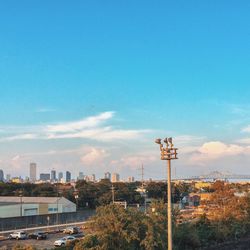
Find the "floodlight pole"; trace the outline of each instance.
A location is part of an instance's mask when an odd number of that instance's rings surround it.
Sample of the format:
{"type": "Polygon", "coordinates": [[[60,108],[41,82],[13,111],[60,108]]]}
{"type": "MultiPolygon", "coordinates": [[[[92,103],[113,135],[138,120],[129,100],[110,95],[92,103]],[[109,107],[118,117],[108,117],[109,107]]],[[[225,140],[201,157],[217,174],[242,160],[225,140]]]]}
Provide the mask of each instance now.
{"type": "Polygon", "coordinates": [[[161,139],[156,139],[155,142],[160,145],[161,156],[161,160],[167,160],[167,165],[168,185],[168,250],[172,250],[172,213],[171,194],[171,160],[177,159],[177,148],[175,148],[173,147],[172,138],[167,138],[163,140],[166,145],[165,149],[162,143],[161,144],[161,139]]]}
{"type": "Polygon", "coordinates": [[[167,165],[168,181],[168,249],[171,250],[172,250],[172,211],[171,194],[171,159],[167,160],[168,166],[167,165]]]}

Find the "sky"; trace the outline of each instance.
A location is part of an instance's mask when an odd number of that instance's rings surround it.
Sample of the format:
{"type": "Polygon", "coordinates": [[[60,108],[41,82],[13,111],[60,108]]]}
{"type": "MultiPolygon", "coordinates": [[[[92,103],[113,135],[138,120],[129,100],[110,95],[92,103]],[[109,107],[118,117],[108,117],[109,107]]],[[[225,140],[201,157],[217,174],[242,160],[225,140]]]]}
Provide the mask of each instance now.
{"type": "Polygon", "coordinates": [[[73,1],[58,0],[50,1],[13,0],[0,2],[0,168],[13,176],[29,176],[29,162],[36,162],[40,173],[52,170],[61,171],[69,170],[75,178],[81,170],[86,176],[95,173],[100,179],[106,171],[120,173],[122,179],[132,176],[139,180],[142,163],[145,169],[145,178],[160,179],[165,178],[166,172],[165,162],[161,161],[159,147],[154,142],[155,138],[173,137],[175,146],[179,148],[179,159],[173,162],[173,177],[187,177],[216,171],[249,174],[250,154],[250,32],[250,1],[211,0],[199,1],[106,1],[73,1]]]}

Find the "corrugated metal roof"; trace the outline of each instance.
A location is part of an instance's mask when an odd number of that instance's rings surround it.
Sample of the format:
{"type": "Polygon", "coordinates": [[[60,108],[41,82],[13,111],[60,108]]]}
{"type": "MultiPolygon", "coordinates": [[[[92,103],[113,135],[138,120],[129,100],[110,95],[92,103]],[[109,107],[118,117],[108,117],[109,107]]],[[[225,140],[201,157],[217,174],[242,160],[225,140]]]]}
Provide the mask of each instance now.
{"type": "MultiPolygon", "coordinates": [[[[43,203],[48,204],[53,203],[57,203],[57,198],[59,204],[67,204],[72,202],[63,197],[22,197],[22,203],[30,203],[28,204],[35,203],[43,203]]],[[[13,196],[0,196],[0,205],[10,204],[14,203],[20,203],[21,201],[21,197],[13,196]]]]}

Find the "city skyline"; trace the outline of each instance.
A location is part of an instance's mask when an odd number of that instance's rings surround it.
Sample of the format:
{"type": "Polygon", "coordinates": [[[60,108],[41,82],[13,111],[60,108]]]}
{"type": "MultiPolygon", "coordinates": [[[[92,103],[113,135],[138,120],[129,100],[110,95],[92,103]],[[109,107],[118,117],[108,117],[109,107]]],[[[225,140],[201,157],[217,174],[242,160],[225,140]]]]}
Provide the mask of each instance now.
{"type": "Polygon", "coordinates": [[[247,1],[236,3],[226,1],[189,3],[185,1],[178,3],[168,3],[161,1],[154,6],[149,2],[136,2],[128,1],[124,4],[113,1],[105,4],[101,2],[77,2],[76,6],[63,1],[51,3],[15,2],[16,9],[9,3],[1,3],[1,13],[0,18],[2,38],[0,42],[1,53],[0,68],[0,156],[0,168],[9,174],[29,176],[28,164],[36,161],[41,173],[49,173],[53,168],[57,173],[69,171],[75,176],[80,171],[102,177],[104,172],[118,173],[125,178],[132,176],[139,180],[141,163],[145,168],[145,178],[161,179],[166,176],[166,166],[160,159],[159,149],[154,143],[155,138],[172,136],[175,145],[179,150],[179,160],[173,163],[173,173],[178,177],[203,174],[216,170],[248,174],[250,161],[250,96],[249,52],[250,47],[248,29],[249,18],[247,1]]]}

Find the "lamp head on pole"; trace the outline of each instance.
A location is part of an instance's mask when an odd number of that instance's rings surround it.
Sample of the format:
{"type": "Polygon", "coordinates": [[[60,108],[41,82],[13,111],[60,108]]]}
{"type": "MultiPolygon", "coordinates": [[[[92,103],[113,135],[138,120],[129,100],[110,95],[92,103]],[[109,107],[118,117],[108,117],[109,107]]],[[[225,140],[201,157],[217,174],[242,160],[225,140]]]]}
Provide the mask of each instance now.
{"type": "Polygon", "coordinates": [[[167,136],[164,140],[164,142],[167,146],[167,148],[169,144],[167,143],[169,142],[167,136]]]}
{"type": "Polygon", "coordinates": [[[155,138],[155,143],[160,145],[161,144],[161,140],[162,139],[158,138],[156,140],[155,138]]]}

